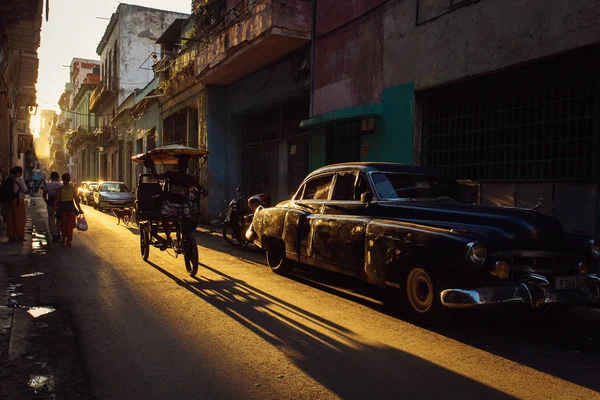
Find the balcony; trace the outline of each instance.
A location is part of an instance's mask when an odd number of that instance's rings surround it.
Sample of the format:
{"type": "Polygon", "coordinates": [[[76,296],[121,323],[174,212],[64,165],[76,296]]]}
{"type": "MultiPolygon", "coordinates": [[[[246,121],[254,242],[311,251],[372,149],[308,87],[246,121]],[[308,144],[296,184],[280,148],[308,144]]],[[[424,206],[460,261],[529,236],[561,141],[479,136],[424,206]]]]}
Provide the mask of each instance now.
{"type": "Polygon", "coordinates": [[[90,97],[90,111],[95,112],[97,111],[101,103],[106,99],[110,97],[118,95],[118,82],[114,79],[107,82],[102,80],[100,81],[92,93],[90,97]]]}
{"type": "Polygon", "coordinates": [[[107,147],[114,143],[115,141],[115,132],[114,128],[109,126],[107,126],[100,128],[100,129],[97,136],[98,140],[98,146],[101,147],[107,147]]]}
{"type": "Polygon", "coordinates": [[[243,0],[223,14],[191,40],[199,45],[188,47],[198,49],[191,54],[183,54],[179,57],[187,57],[194,60],[194,72],[199,81],[207,85],[228,85],[272,62],[283,57],[298,48],[310,42],[311,36],[311,0],[243,0]]]}

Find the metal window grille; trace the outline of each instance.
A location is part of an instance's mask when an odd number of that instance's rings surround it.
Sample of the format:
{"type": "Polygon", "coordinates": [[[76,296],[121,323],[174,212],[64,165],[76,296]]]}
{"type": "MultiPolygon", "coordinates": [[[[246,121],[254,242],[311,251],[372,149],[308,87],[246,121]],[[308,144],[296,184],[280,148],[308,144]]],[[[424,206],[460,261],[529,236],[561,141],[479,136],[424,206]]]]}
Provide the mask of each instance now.
{"type": "Polygon", "coordinates": [[[246,191],[248,195],[259,193],[268,193],[272,196],[277,193],[278,173],[278,142],[271,142],[243,147],[242,152],[242,186],[246,191]]]}
{"type": "Polygon", "coordinates": [[[300,123],[304,120],[308,119],[309,115],[310,101],[310,97],[306,96],[284,104],[282,110],[282,131],[284,136],[291,136],[303,134],[308,132],[307,128],[300,127],[300,123]]]}
{"type": "Polygon", "coordinates": [[[153,128],[149,130],[147,136],[147,145],[146,147],[147,151],[153,150],[156,146],[156,130],[157,129],[153,128]]]}
{"type": "Polygon", "coordinates": [[[264,142],[266,141],[278,139],[280,137],[281,121],[281,107],[275,107],[243,118],[242,140],[244,145],[264,142]]]}
{"type": "Polygon", "coordinates": [[[590,180],[595,178],[594,168],[595,162],[594,86],[588,82],[566,87],[539,87],[494,94],[489,92],[473,96],[467,100],[461,100],[459,95],[431,98],[422,104],[422,116],[423,163],[444,170],[457,179],[469,179],[483,181],[523,181],[590,180]]]}
{"type": "Polygon", "coordinates": [[[309,112],[310,98],[305,96],[242,118],[242,142],[243,146],[242,157],[242,174],[243,186],[248,188],[251,192],[266,191],[273,196],[277,190],[279,140],[284,137],[288,137],[288,192],[296,190],[308,172],[308,130],[299,126],[301,121],[308,118],[309,112]]]}

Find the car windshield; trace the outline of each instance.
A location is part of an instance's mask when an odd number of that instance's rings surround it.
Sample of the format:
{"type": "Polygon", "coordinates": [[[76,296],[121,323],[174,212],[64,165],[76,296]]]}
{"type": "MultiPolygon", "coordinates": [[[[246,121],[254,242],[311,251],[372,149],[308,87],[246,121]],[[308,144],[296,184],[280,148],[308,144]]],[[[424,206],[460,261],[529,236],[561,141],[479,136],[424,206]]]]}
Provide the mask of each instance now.
{"type": "Polygon", "coordinates": [[[451,179],[435,176],[395,173],[376,172],[371,174],[378,196],[383,199],[413,201],[420,200],[468,202],[468,200],[457,182],[451,179]]]}
{"type": "Polygon", "coordinates": [[[106,183],[102,185],[101,191],[108,192],[129,192],[129,191],[126,185],[122,183],[106,183]]]}
{"type": "Polygon", "coordinates": [[[93,190],[92,191],[96,189],[98,186],[97,184],[92,184],[94,185],[89,185],[89,190],[93,190]]]}

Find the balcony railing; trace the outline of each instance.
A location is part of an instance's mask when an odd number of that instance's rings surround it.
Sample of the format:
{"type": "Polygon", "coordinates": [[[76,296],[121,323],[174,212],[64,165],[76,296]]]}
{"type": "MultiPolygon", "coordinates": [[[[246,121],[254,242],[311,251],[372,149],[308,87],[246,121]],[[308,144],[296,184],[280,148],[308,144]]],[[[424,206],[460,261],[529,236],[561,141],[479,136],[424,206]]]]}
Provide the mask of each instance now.
{"type": "Polygon", "coordinates": [[[90,110],[95,111],[97,107],[100,103],[103,98],[110,94],[116,94],[119,89],[118,82],[115,78],[107,82],[103,80],[100,81],[92,93],[90,97],[90,110]]]}
{"type": "Polygon", "coordinates": [[[256,6],[259,0],[241,0],[238,4],[221,14],[217,11],[212,14],[202,17],[203,21],[199,21],[199,25],[204,25],[205,27],[201,29],[199,33],[193,40],[205,45],[210,42],[220,34],[230,27],[234,25],[239,21],[246,18],[256,6]]]}
{"type": "Polygon", "coordinates": [[[105,146],[110,144],[114,142],[115,138],[115,132],[114,128],[109,126],[105,126],[105,127],[100,128],[100,132],[98,135],[98,145],[101,146],[105,146]]]}
{"type": "Polygon", "coordinates": [[[177,57],[172,70],[181,69],[193,62],[194,75],[204,84],[229,84],[282,57],[310,42],[311,22],[311,0],[243,0],[220,15],[209,15],[199,22],[200,32],[189,40],[190,44],[184,53],[177,57]]]}

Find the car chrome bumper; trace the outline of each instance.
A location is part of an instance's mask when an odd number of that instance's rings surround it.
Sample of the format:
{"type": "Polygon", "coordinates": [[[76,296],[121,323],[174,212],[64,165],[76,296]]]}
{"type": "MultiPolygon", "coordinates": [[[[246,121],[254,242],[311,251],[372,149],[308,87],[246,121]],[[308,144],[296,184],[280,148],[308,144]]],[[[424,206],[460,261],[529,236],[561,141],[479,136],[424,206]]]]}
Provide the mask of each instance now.
{"type": "Polygon", "coordinates": [[[585,288],[565,290],[556,290],[550,287],[548,278],[538,274],[531,274],[525,282],[515,285],[490,286],[467,289],[447,289],[441,292],[441,300],[443,305],[450,308],[472,308],[499,305],[519,304],[527,306],[538,307],[551,304],[577,304],[585,303],[589,304],[600,303],[600,277],[595,274],[587,274],[588,283],[585,288]]]}

